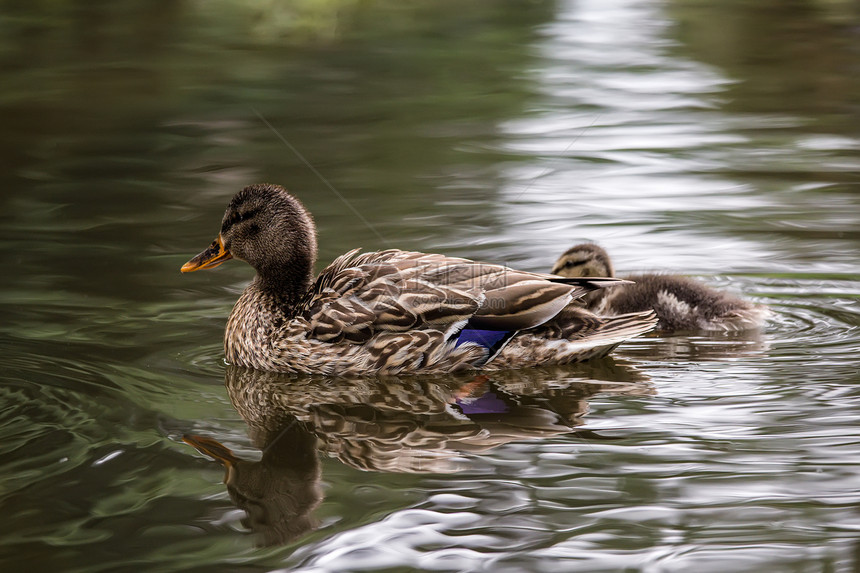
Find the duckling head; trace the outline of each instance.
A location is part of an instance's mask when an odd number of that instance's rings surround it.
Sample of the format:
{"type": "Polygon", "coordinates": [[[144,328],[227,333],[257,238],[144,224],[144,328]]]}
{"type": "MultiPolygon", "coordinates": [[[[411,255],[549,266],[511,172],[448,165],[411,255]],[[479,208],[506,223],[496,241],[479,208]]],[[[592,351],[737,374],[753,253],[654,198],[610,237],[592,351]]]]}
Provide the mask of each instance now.
{"type": "Polygon", "coordinates": [[[235,258],[245,261],[253,267],[263,283],[272,286],[287,284],[294,286],[306,286],[310,280],[317,253],[316,231],[312,216],[299,201],[280,186],[271,184],[256,184],[244,188],[235,195],[226,209],[218,236],[208,248],[183,265],[182,272],[190,272],[202,269],[214,268],[230,258],[235,258]]]}
{"type": "Polygon", "coordinates": [[[570,278],[581,277],[613,277],[615,272],[607,252],[596,244],[584,243],[575,246],[566,251],[556,262],[552,268],[552,274],[570,278]]]}

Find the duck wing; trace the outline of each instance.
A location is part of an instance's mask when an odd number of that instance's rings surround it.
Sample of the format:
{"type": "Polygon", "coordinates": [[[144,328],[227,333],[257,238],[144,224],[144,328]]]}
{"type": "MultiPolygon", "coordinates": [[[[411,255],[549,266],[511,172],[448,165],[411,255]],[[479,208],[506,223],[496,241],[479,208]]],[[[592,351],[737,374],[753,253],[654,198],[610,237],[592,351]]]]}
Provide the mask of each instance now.
{"type": "Polygon", "coordinates": [[[593,280],[565,279],[551,275],[512,270],[508,267],[435,254],[390,250],[361,254],[354,250],[338,258],[321,273],[312,287],[299,314],[309,322],[309,336],[324,342],[346,341],[363,344],[379,331],[399,332],[413,330],[459,331],[468,323],[470,329],[511,332],[532,328],[551,320],[574,299],[597,287],[593,280]]]}

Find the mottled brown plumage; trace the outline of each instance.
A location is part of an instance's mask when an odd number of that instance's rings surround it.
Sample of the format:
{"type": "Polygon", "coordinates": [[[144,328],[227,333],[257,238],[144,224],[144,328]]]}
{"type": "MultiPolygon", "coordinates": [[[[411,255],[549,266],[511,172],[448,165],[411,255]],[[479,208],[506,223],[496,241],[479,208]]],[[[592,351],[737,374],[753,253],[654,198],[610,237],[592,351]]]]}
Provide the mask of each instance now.
{"type": "Polygon", "coordinates": [[[655,321],[649,312],[602,319],[572,304],[586,293],[621,281],[617,279],[567,279],[434,254],[390,250],[361,254],[355,250],[340,256],[314,280],[311,273],[316,256],[316,233],[312,218],[299,201],[278,186],[265,184],[246,187],[233,198],[224,216],[220,233],[211,246],[183,266],[184,272],[213,267],[232,257],[247,261],[258,273],[242,294],[228,319],[225,338],[227,360],[238,365],[268,371],[347,375],[456,371],[468,368],[494,369],[574,362],[606,354],[623,341],[652,329],[655,321]],[[457,341],[463,328],[508,333],[494,345],[457,341]]]}
{"type": "MultiPolygon", "coordinates": [[[[654,309],[659,319],[658,328],[669,330],[737,331],[760,327],[768,313],[767,308],[720,292],[688,277],[658,274],[641,274],[624,277],[634,284],[621,285],[612,289],[594,291],[582,298],[588,309],[602,316],[609,316],[654,309]]],[[[563,254],[553,266],[551,273],[566,277],[614,276],[614,268],[607,252],[595,244],[586,243],[574,246],[563,254]]]]}

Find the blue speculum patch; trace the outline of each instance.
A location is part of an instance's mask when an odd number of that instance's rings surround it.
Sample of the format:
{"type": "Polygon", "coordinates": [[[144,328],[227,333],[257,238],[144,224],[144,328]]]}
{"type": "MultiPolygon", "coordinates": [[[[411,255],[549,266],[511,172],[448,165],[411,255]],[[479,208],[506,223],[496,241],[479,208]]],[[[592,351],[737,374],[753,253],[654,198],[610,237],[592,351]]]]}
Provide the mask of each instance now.
{"type": "Polygon", "coordinates": [[[496,346],[501,342],[509,335],[510,331],[500,331],[472,329],[466,327],[460,333],[455,346],[458,347],[467,342],[471,342],[476,343],[490,350],[495,350],[496,346]]]}

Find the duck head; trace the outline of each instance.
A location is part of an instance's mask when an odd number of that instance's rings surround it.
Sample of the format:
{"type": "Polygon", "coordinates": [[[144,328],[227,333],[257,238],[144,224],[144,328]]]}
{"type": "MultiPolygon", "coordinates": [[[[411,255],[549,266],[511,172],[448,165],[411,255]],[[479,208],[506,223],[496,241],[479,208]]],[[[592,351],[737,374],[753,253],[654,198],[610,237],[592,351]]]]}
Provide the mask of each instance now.
{"type": "Polygon", "coordinates": [[[180,271],[184,273],[213,268],[232,258],[243,260],[253,267],[264,284],[301,283],[303,287],[310,279],[317,252],[316,229],[311,215],[299,201],[280,186],[269,184],[257,184],[246,187],[236,194],[230,202],[223,217],[220,232],[210,246],[183,265],[180,271]]]}
{"type": "Polygon", "coordinates": [[[614,269],[609,256],[605,250],[595,244],[589,243],[583,243],[575,246],[566,251],[556,262],[552,268],[551,273],[557,275],[570,278],[581,277],[614,277],[614,269]]]}

